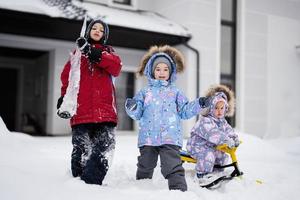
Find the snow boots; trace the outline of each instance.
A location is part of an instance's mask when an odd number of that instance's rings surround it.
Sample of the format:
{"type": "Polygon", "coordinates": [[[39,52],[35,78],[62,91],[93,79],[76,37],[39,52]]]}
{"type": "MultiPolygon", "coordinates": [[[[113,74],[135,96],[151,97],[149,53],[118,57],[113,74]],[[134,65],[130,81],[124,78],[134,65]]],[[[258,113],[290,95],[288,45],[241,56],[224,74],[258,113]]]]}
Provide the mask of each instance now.
{"type": "Polygon", "coordinates": [[[73,132],[72,140],[73,148],[71,161],[71,165],[72,175],[75,177],[79,177],[87,183],[90,184],[95,184],[102,185],[102,182],[108,170],[109,166],[109,161],[113,158],[109,157],[112,156],[115,146],[115,141],[114,128],[113,124],[109,123],[102,123],[100,124],[83,124],[77,125],[72,127],[72,134],[73,132]]]}

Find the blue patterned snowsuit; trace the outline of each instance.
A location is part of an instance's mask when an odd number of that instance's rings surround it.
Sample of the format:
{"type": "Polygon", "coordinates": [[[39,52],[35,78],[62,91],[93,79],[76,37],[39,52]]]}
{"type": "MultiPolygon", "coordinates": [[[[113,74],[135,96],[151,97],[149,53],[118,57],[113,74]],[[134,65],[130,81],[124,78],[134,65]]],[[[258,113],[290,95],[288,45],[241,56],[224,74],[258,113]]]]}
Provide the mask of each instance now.
{"type": "Polygon", "coordinates": [[[127,108],[126,109],[127,114],[134,120],[139,120],[139,127],[138,146],[140,150],[140,155],[138,158],[138,167],[136,177],[138,179],[152,178],[153,172],[157,164],[158,156],[160,156],[161,166],[161,171],[163,175],[168,181],[169,189],[185,191],[187,190],[187,185],[185,179],[185,174],[179,154],[179,150],[182,146],[182,132],[180,123],[181,119],[188,119],[198,114],[200,111],[199,99],[189,102],[182,92],[175,86],[176,72],[176,67],[172,59],[167,54],[161,53],[157,53],[152,56],[147,63],[144,72],[145,75],[148,79],[148,86],[143,89],[136,94],[133,99],[137,101],[137,107],[133,112],[127,108]],[[160,56],[164,56],[169,59],[171,65],[169,81],[157,80],[153,79],[152,74],[153,70],[152,68],[154,60],[160,56]]]}
{"type": "Polygon", "coordinates": [[[159,146],[165,144],[170,144],[182,147],[182,132],[180,123],[181,119],[188,119],[198,114],[200,110],[199,99],[189,102],[187,98],[175,85],[176,73],[175,64],[172,65],[171,74],[169,81],[155,80],[152,76],[152,64],[156,57],[161,56],[161,54],[156,54],[156,56],[151,57],[146,66],[144,74],[148,79],[148,86],[140,91],[133,97],[137,102],[137,109],[133,111],[126,109],[127,114],[134,120],[139,120],[139,129],[138,148],[145,145],[154,146],[159,146]]]}
{"type": "Polygon", "coordinates": [[[222,144],[228,144],[229,140],[238,141],[238,137],[235,133],[232,127],[229,125],[224,117],[219,119],[213,116],[213,110],[215,107],[216,101],[212,100],[210,107],[210,112],[207,117],[202,116],[198,121],[193,128],[191,132],[191,136],[188,141],[186,146],[187,150],[193,158],[197,159],[196,169],[197,173],[202,174],[209,173],[214,170],[214,165],[222,165],[226,164],[228,156],[223,152],[219,151],[215,149],[216,146],[222,144]]]}

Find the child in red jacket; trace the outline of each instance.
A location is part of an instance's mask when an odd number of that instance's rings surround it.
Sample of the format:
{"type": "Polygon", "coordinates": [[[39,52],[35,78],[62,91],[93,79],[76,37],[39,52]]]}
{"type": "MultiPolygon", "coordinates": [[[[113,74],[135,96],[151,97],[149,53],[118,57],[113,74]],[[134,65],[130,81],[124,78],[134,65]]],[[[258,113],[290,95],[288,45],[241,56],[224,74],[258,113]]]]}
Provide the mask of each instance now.
{"type": "Polygon", "coordinates": [[[76,41],[80,58],[78,62],[74,62],[71,58],[66,64],[61,75],[61,80],[62,84],[61,91],[61,96],[58,101],[57,107],[59,117],[67,119],[71,118],[72,138],[73,149],[72,153],[71,164],[72,176],[79,177],[87,183],[101,185],[109,167],[109,159],[115,147],[115,136],[114,132],[117,124],[117,116],[115,90],[113,83],[112,78],[119,75],[121,68],[121,61],[119,57],[110,46],[106,45],[109,32],[108,25],[99,19],[91,21],[86,30],[84,37],[79,37],[76,41]],[[68,90],[74,93],[77,88],[75,101],[76,106],[74,112],[62,109],[70,98],[67,98],[68,90]],[[77,63],[78,67],[78,72],[74,73],[70,72],[77,63]],[[77,73],[77,84],[74,85],[72,78],[76,77],[77,73]],[[72,84],[73,89],[70,88],[72,84]]]}

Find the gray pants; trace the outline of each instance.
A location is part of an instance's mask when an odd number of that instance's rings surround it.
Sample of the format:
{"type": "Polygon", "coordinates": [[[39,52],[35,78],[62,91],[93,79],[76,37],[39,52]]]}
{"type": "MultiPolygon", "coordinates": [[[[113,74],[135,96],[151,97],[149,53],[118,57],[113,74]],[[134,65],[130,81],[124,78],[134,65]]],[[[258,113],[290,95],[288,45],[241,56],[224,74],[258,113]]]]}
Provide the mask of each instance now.
{"type": "Polygon", "coordinates": [[[187,190],[187,186],[185,178],[185,173],[179,153],[180,147],[175,145],[163,145],[161,146],[146,146],[140,147],[140,155],[138,159],[136,178],[137,180],[142,179],[151,179],[153,175],[154,169],[157,165],[158,155],[160,156],[161,168],[161,172],[165,179],[168,179],[168,185],[170,190],[178,190],[185,191],[187,190]]]}

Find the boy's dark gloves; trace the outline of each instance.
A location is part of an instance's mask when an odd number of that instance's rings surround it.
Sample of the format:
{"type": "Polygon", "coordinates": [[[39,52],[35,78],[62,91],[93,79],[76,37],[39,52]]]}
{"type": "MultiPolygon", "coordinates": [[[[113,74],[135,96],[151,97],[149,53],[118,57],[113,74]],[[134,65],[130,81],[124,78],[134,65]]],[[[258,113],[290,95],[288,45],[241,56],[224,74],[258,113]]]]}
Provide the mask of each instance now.
{"type": "Polygon", "coordinates": [[[58,110],[63,102],[63,100],[64,96],[61,96],[57,101],[57,108],[58,110]]]}
{"type": "Polygon", "coordinates": [[[128,110],[132,111],[136,110],[137,106],[137,103],[135,99],[128,98],[126,101],[125,105],[128,110]]]}
{"type": "Polygon", "coordinates": [[[87,55],[90,51],[91,48],[89,43],[87,42],[86,38],[82,37],[79,37],[76,41],[76,43],[81,52],[87,55]]]}
{"type": "Polygon", "coordinates": [[[78,47],[83,54],[87,55],[90,61],[90,62],[95,63],[101,61],[102,50],[98,48],[94,48],[87,42],[86,38],[82,37],[79,37],[76,41],[76,43],[78,47]]]}
{"type": "Polygon", "coordinates": [[[88,52],[88,57],[90,61],[90,62],[95,63],[99,62],[100,60],[101,62],[102,50],[98,48],[93,48],[93,46],[90,50],[89,54],[88,52]]]}
{"type": "Polygon", "coordinates": [[[61,112],[57,111],[57,115],[62,118],[64,119],[68,119],[72,117],[71,116],[69,112],[65,111],[61,112]]]}
{"type": "Polygon", "coordinates": [[[209,107],[211,98],[209,97],[200,97],[199,100],[200,107],[203,108],[209,107]]]}
{"type": "MultiPolygon", "coordinates": [[[[72,117],[71,116],[69,112],[65,111],[61,112],[58,110],[57,113],[58,116],[64,119],[68,119],[72,117]]],[[[58,99],[57,104],[57,109],[59,109],[61,106],[62,105],[64,96],[62,96],[58,99]]]]}

